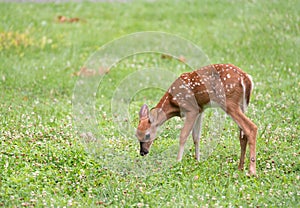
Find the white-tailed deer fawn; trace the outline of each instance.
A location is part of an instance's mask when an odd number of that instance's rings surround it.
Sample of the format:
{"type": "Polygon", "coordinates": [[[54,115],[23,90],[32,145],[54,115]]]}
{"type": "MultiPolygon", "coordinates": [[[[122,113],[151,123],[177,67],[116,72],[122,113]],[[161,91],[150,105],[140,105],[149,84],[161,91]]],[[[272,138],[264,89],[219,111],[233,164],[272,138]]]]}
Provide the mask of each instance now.
{"type": "Polygon", "coordinates": [[[210,65],[189,73],[185,73],[175,80],[156,106],[150,110],[146,104],[142,106],[139,115],[139,122],[136,135],[140,143],[140,154],[143,156],[149,153],[150,148],[156,136],[157,128],[163,124],[167,120],[175,116],[180,116],[185,115],[185,121],[180,134],[180,145],[177,160],[181,161],[186,141],[191,131],[195,147],[195,158],[199,161],[199,142],[200,138],[202,114],[205,108],[213,104],[222,108],[238,125],[240,129],[240,133],[239,137],[241,150],[240,160],[238,169],[243,171],[247,143],[249,144],[250,152],[250,166],[249,171],[250,175],[256,175],[256,143],[257,127],[250,119],[246,117],[244,113],[249,103],[251,93],[253,85],[251,77],[244,72],[239,68],[231,64],[217,64],[210,65]]]}

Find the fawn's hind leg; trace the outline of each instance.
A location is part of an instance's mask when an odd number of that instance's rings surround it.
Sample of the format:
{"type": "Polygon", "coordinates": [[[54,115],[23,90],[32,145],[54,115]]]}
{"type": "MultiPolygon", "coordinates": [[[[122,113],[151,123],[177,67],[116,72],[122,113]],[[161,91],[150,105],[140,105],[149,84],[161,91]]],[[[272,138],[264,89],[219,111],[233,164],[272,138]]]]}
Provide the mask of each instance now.
{"type": "MultiPolygon", "coordinates": [[[[240,108],[235,108],[235,105],[227,105],[229,106],[233,106],[232,108],[228,107],[227,109],[227,113],[229,114],[242,130],[242,131],[245,135],[243,136],[247,138],[247,139],[250,151],[250,161],[249,174],[252,175],[256,175],[256,143],[257,127],[250,119],[246,117],[240,108]]],[[[243,140],[241,147],[241,153],[245,154],[244,152],[246,149],[245,144],[248,144],[244,141],[243,140]]]]}
{"type": "Polygon", "coordinates": [[[241,128],[240,130],[240,136],[239,134],[240,145],[241,149],[240,160],[238,168],[239,170],[243,170],[244,169],[244,165],[246,150],[248,140],[246,136],[243,132],[241,128]]]}

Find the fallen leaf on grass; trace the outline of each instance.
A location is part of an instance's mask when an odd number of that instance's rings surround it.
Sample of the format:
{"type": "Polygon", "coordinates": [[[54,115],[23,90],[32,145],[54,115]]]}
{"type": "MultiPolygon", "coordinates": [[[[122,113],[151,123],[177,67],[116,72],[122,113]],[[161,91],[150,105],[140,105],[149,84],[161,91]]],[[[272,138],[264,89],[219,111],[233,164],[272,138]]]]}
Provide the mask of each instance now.
{"type": "Polygon", "coordinates": [[[100,75],[107,74],[109,72],[109,68],[99,67],[98,71],[100,75]]]}
{"type": "Polygon", "coordinates": [[[81,21],[81,22],[83,21],[79,18],[78,17],[68,18],[64,16],[61,15],[57,17],[57,21],[60,23],[73,23],[81,21]]]}
{"type": "Polygon", "coordinates": [[[85,68],[87,67],[83,67],[77,72],[75,72],[71,75],[74,76],[82,76],[87,77],[99,75],[103,75],[109,72],[109,68],[99,67],[98,71],[91,69],[85,68]]]}
{"type": "MultiPolygon", "coordinates": [[[[162,54],[161,57],[161,59],[173,59],[173,56],[172,56],[168,54],[162,54]]],[[[182,55],[181,54],[178,58],[178,60],[184,63],[186,62],[186,58],[182,55]]]]}
{"type": "Polygon", "coordinates": [[[161,59],[171,59],[174,58],[170,55],[166,54],[162,54],[161,57],[161,59]]]}
{"type": "Polygon", "coordinates": [[[181,55],[182,56],[179,56],[178,60],[184,63],[186,62],[186,58],[185,57],[181,55]]]}

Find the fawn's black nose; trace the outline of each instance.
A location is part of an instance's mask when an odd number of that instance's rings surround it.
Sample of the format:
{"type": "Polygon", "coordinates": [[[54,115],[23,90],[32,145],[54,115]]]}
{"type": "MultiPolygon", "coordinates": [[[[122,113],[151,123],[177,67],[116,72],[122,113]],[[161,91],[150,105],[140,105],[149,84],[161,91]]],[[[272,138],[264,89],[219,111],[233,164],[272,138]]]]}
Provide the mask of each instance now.
{"type": "Polygon", "coordinates": [[[150,152],[147,150],[141,150],[140,153],[141,156],[144,156],[150,152]]]}
{"type": "Polygon", "coordinates": [[[143,156],[144,156],[150,152],[145,148],[143,146],[143,142],[140,142],[140,155],[143,156]]]}

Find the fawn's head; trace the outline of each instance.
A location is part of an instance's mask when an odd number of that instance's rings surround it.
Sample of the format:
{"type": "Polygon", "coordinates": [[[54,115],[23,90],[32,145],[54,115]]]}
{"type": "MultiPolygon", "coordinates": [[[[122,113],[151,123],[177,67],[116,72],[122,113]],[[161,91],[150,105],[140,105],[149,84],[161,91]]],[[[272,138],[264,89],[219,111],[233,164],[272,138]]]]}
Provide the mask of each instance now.
{"type": "Polygon", "coordinates": [[[152,144],[155,139],[156,135],[157,127],[154,123],[154,118],[151,114],[147,105],[145,103],[141,108],[139,114],[139,123],[136,132],[136,136],[138,139],[140,143],[140,155],[143,156],[149,153],[150,148],[152,144]]]}

